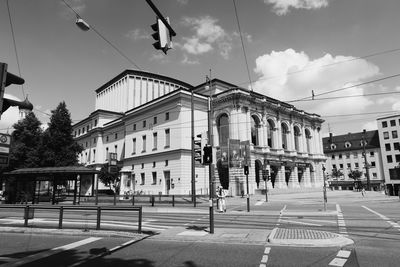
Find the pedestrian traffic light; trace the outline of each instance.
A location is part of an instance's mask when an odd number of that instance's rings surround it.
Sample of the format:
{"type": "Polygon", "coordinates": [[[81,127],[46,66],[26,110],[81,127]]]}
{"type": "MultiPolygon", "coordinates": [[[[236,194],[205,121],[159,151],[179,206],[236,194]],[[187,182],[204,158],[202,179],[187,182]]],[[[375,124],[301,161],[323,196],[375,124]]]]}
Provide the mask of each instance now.
{"type": "Polygon", "coordinates": [[[6,87],[13,84],[23,85],[25,81],[20,77],[6,71],[8,66],[6,63],[0,63],[0,117],[3,112],[4,112],[11,106],[17,106],[20,108],[24,108],[32,110],[33,108],[32,104],[28,102],[24,101],[22,102],[5,98],[4,97],[5,87],[6,87]],[[27,104],[28,103],[32,106],[28,106],[27,104]]]}
{"type": "Polygon", "coordinates": [[[201,134],[200,134],[196,136],[199,138],[194,140],[194,158],[196,162],[202,163],[202,153],[201,138],[201,134]]]}
{"type": "Polygon", "coordinates": [[[267,168],[266,170],[262,170],[262,177],[264,181],[265,181],[269,180],[269,171],[267,168]]]}
{"type": "MultiPolygon", "coordinates": [[[[157,42],[153,43],[154,48],[158,50],[162,50],[167,55],[167,51],[172,48],[171,45],[171,36],[169,30],[166,26],[162,21],[162,20],[157,17],[157,21],[156,23],[151,25],[151,29],[152,28],[154,32],[152,35],[153,39],[157,40],[155,41],[157,42]]],[[[169,24],[169,20],[167,17],[166,19],[169,24]]]]}
{"type": "Polygon", "coordinates": [[[248,165],[244,165],[244,173],[245,175],[249,175],[249,166],[248,165]]]}
{"type": "Polygon", "coordinates": [[[204,152],[203,157],[203,163],[204,165],[209,164],[213,163],[212,162],[212,146],[206,145],[205,147],[204,145],[203,152],[204,152]]]}

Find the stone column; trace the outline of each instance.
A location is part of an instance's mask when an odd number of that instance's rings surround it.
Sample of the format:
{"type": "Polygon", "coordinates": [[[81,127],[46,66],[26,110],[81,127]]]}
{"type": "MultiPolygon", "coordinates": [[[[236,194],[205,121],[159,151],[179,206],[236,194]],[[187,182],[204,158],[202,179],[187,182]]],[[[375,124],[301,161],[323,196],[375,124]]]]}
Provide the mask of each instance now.
{"type": "Polygon", "coordinates": [[[280,166],[279,169],[278,173],[275,180],[275,188],[287,188],[287,186],[285,180],[285,166],[280,166]]]}
{"type": "Polygon", "coordinates": [[[298,182],[298,170],[297,166],[295,167],[293,167],[290,175],[288,186],[290,188],[300,188],[300,184],[298,182]]]}
{"type": "Polygon", "coordinates": [[[310,168],[308,167],[306,167],[304,172],[303,175],[302,179],[301,184],[300,184],[302,188],[311,188],[311,183],[310,178],[311,180],[310,173],[310,168]]]}

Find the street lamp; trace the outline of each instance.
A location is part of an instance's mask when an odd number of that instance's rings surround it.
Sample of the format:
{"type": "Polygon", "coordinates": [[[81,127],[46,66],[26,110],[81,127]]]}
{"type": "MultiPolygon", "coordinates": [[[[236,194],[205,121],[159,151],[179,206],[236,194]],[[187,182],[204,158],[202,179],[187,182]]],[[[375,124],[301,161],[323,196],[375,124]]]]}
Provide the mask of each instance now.
{"type": "Polygon", "coordinates": [[[326,211],[327,201],[326,183],[325,171],[326,169],[324,165],[322,165],[323,175],[323,182],[324,180],[323,190],[324,206],[324,211],[326,211]]]}

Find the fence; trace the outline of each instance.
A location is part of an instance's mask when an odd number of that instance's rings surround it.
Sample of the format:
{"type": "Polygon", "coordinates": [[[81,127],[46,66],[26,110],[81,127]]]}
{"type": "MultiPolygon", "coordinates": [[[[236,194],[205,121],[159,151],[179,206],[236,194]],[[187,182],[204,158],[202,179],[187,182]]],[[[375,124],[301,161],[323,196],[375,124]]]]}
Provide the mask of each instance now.
{"type": "Polygon", "coordinates": [[[142,228],[142,206],[134,207],[123,207],[85,206],[58,206],[36,205],[0,205],[0,209],[13,209],[11,210],[19,209],[23,210],[24,227],[27,227],[29,219],[33,219],[34,217],[35,210],[52,210],[50,211],[58,210],[58,228],[63,230],[64,212],[69,210],[72,211],[96,211],[96,230],[101,230],[101,221],[102,211],[117,211],[134,212],[138,212],[137,232],[141,234],[142,228]]]}

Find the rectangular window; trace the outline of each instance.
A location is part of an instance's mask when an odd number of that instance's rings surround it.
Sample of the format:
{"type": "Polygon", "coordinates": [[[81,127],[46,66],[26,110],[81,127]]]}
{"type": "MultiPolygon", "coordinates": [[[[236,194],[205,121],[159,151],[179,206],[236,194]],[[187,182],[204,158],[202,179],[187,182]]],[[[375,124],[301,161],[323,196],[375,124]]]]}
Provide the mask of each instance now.
{"type": "Polygon", "coordinates": [[[374,157],[374,151],[371,151],[370,153],[370,157],[374,157]]]}
{"type": "Polygon", "coordinates": [[[376,165],[377,164],[373,161],[371,161],[371,167],[375,167],[376,165]]]}
{"type": "Polygon", "coordinates": [[[170,146],[170,129],[166,129],[165,132],[165,148],[169,148],[170,146]]]}
{"type": "Polygon", "coordinates": [[[389,143],[385,144],[385,149],[386,151],[390,151],[391,149],[391,145],[392,144],[389,143]]]}
{"type": "Polygon", "coordinates": [[[383,132],[383,135],[384,139],[389,139],[389,132],[383,132]]]}
{"type": "Polygon", "coordinates": [[[105,161],[108,161],[109,149],[110,148],[106,147],[106,157],[105,161]]]}
{"type": "Polygon", "coordinates": [[[147,127],[146,126],[146,120],[144,120],[143,123],[143,128],[147,127]]]}
{"type": "Polygon", "coordinates": [[[115,133],[115,139],[118,139],[118,133],[115,133]]]}
{"type": "Polygon", "coordinates": [[[373,178],[377,178],[377,173],[372,173],[373,177],[373,178]]]}
{"type": "Polygon", "coordinates": [[[347,168],[350,169],[351,169],[351,164],[349,163],[347,163],[347,168]]]}
{"type": "Polygon", "coordinates": [[[335,155],[333,153],[331,156],[331,159],[334,159],[335,157],[335,155]]]}
{"type": "Polygon", "coordinates": [[[391,155],[387,155],[387,161],[388,163],[392,163],[393,161],[392,156],[391,155]]]}
{"type": "Polygon", "coordinates": [[[169,162],[168,160],[165,160],[165,166],[168,166],[169,162]]]}
{"type": "Polygon", "coordinates": [[[398,135],[397,130],[393,130],[395,131],[392,131],[392,138],[398,138],[398,135]]]}
{"type": "Polygon", "coordinates": [[[96,160],[96,149],[93,149],[93,158],[92,162],[95,162],[96,160]]]}
{"type": "Polygon", "coordinates": [[[106,142],[110,141],[109,140],[109,136],[106,136],[106,142]]]}
{"type": "Polygon", "coordinates": [[[156,162],[154,160],[153,164],[153,168],[157,167],[156,166],[156,162]]]}
{"type": "Polygon", "coordinates": [[[395,155],[396,162],[400,162],[400,155],[398,154],[399,155],[395,155]]]}
{"type": "Polygon", "coordinates": [[[141,166],[142,169],[144,169],[144,163],[142,163],[141,166]]]}
{"type": "Polygon", "coordinates": [[[141,173],[141,184],[139,185],[145,185],[145,173],[141,173]]]}
{"type": "Polygon", "coordinates": [[[169,112],[166,112],[165,115],[165,120],[168,121],[169,119],[169,112]]]}
{"type": "Polygon", "coordinates": [[[392,126],[396,126],[396,121],[394,120],[390,120],[390,125],[392,126]]]}
{"type": "Polygon", "coordinates": [[[357,161],[355,164],[355,168],[359,168],[359,163],[357,161]]]}
{"type": "Polygon", "coordinates": [[[387,123],[387,121],[382,121],[382,127],[385,128],[388,126],[387,123]]]}
{"type": "Polygon", "coordinates": [[[334,169],[336,169],[336,164],[333,164],[332,167],[334,169]]]}
{"type": "Polygon", "coordinates": [[[117,153],[117,145],[115,145],[114,148],[114,152],[117,153]]]}
{"type": "Polygon", "coordinates": [[[87,125],[86,131],[89,132],[89,125],[87,125]]]}
{"type": "Polygon", "coordinates": [[[343,169],[343,164],[339,164],[340,169],[343,169]]]}
{"type": "Polygon", "coordinates": [[[157,124],[157,117],[154,117],[153,120],[153,124],[157,124]]]}
{"type": "Polygon", "coordinates": [[[400,176],[397,168],[392,168],[394,169],[389,169],[389,172],[390,180],[400,180],[400,176]]]}
{"type": "Polygon", "coordinates": [[[133,124],[133,131],[136,131],[136,124],[133,124]]]}
{"type": "Polygon", "coordinates": [[[154,132],[153,135],[153,150],[157,150],[157,145],[158,141],[157,138],[158,140],[157,132],[154,132]]]}
{"type": "Polygon", "coordinates": [[[342,154],[339,154],[339,159],[342,159],[342,154]]]}
{"type": "Polygon", "coordinates": [[[145,152],[146,150],[146,135],[142,136],[142,152],[145,152]]]}
{"type": "Polygon", "coordinates": [[[400,150],[400,143],[399,142],[395,142],[394,145],[394,150],[400,150]]]}
{"type": "Polygon", "coordinates": [[[94,126],[96,127],[98,122],[97,123],[97,118],[94,122],[94,126]]]}
{"type": "Polygon", "coordinates": [[[132,141],[132,154],[136,154],[136,138],[133,138],[132,141]]]}
{"type": "Polygon", "coordinates": [[[156,172],[152,172],[152,176],[153,180],[152,185],[156,185],[157,183],[157,173],[156,172]]]}

